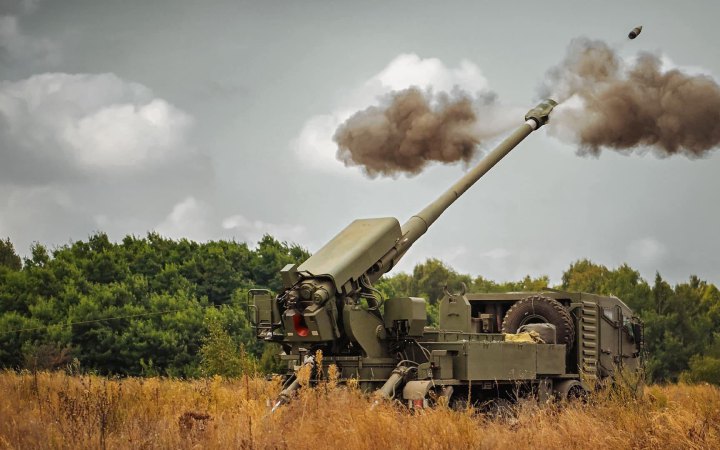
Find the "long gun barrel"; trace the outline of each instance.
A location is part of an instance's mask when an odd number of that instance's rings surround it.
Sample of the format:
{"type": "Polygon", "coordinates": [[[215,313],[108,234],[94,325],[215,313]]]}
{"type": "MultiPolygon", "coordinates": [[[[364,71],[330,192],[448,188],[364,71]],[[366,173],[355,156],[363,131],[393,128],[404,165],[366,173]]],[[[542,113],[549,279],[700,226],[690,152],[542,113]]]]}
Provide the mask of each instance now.
{"type": "Polygon", "coordinates": [[[533,131],[539,128],[547,122],[551,111],[557,104],[554,100],[548,99],[529,111],[525,117],[526,122],[517,129],[452,186],[435,200],[401,226],[402,237],[398,243],[376,264],[372,278],[376,279],[394,267],[406,252],[428,229],[446,209],[533,131]]]}
{"type": "MultiPolygon", "coordinates": [[[[268,290],[250,290],[254,314],[250,316],[258,338],[280,343],[288,368],[285,385],[272,410],[288,403],[302,384],[326,377],[339,382],[358,381],[362,390],[375,390],[373,408],[384,400],[402,399],[412,408],[425,408],[432,397],[438,402],[464,397],[493,382],[499,393],[518,385],[531,387],[541,382],[548,392],[566,394],[572,389],[584,389],[578,362],[566,356],[597,336],[573,341],[573,326],[565,306],[556,299],[538,295],[485,302],[471,304],[467,296],[447,294],[440,301],[437,327],[427,327],[427,300],[396,293],[386,296],[372,283],[394,267],[410,248],[451,205],[524,139],[547,122],[556,102],[547,99],[528,112],[523,123],[447,190],[402,225],[396,218],[388,217],[355,220],[299,266],[291,264],[282,269],[283,289],[274,299],[268,290]],[[523,303],[529,299],[552,306],[543,325],[555,330],[555,322],[564,328],[567,339],[555,339],[553,330],[547,344],[524,346],[505,338],[495,326],[504,314],[502,332],[513,332],[518,325],[506,328],[505,324],[523,303]],[[323,371],[323,360],[328,364],[328,371],[323,371]],[[454,388],[464,390],[453,396],[454,388]]],[[[637,350],[641,350],[641,325],[633,324],[637,350]]],[[[623,307],[623,314],[632,313],[617,299],[609,299],[623,307]]],[[[481,392],[481,400],[490,397],[481,392]]]]}
{"type": "Polygon", "coordinates": [[[275,299],[267,291],[251,291],[254,313],[251,317],[259,337],[291,344],[334,341],[355,342],[368,354],[382,355],[386,352],[378,346],[374,331],[381,324],[377,292],[371,284],[394,267],[416,240],[421,237],[446,209],[526,137],[547,122],[550,113],[556,104],[553,100],[546,100],[528,112],[524,123],[444,193],[401,226],[397,219],[391,217],[355,220],[301,265],[290,264],[281,271],[283,290],[275,299]],[[370,308],[366,311],[358,309],[362,299],[367,300],[370,308]]]}

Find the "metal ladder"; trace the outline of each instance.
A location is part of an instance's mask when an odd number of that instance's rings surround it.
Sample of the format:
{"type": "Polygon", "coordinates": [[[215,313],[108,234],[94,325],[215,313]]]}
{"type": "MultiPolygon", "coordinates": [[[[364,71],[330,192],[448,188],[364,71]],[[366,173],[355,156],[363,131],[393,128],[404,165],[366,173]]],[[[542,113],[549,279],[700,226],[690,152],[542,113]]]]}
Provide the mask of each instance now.
{"type": "Polygon", "coordinates": [[[580,322],[582,335],[581,360],[581,370],[589,380],[593,380],[597,379],[598,349],[598,305],[589,301],[582,301],[582,306],[580,322]]]}

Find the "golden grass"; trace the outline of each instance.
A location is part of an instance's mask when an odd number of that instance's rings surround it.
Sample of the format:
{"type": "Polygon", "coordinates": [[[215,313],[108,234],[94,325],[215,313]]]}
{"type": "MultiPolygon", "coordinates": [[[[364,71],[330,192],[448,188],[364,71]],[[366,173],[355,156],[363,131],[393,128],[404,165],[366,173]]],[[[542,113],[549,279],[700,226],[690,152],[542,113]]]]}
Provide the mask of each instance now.
{"type": "Polygon", "coordinates": [[[518,406],[516,418],[493,420],[469,411],[453,411],[443,407],[412,413],[389,402],[370,409],[373,400],[352,388],[335,387],[326,383],[315,389],[304,388],[292,403],[268,416],[268,404],[280,391],[279,383],[256,378],[225,380],[218,378],[188,381],[154,378],[130,378],[114,380],[93,376],[70,376],[63,373],[24,373],[2,372],[0,376],[0,448],[41,448],[202,449],[223,448],[353,449],[357,448],[420,449],[624,448],[693,449],[720,447],[720,389],[707,385],[698,386],[680,385],[647,387],[641,400],[604,396],[586,405],[552,406],[539,407],[528,402],[518,406]]]}

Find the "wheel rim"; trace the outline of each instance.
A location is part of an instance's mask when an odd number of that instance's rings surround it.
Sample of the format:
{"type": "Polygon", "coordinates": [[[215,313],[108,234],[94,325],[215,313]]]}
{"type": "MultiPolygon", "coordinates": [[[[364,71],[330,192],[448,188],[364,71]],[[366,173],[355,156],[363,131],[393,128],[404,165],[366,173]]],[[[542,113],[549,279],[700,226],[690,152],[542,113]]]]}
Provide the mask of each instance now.
{"type": "Polygon", "coordinates": [[[549,323],[547,319],[543,316],[535,314],[534,314],[524,317],[520,323],[520,327],[521,326],[529,324],[544,323],[549,323]]]}

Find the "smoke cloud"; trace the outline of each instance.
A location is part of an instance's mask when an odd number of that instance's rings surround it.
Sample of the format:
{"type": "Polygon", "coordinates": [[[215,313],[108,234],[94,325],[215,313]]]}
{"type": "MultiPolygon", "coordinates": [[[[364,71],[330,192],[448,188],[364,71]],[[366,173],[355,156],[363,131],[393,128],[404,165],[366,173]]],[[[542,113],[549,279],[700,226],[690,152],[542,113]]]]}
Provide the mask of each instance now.
{"type": "Polygon", "coordinates": [[[550,133],[578,144],[580,154],[598,155],[603,148],[627,152],[650,150],[662,157],[679,154],[693,158],[702,157],[720,144],[720,86],[709,76],[688,74],[676,69],[664,70],[661,59],[654,54],[642,53],[634,60],[626,63],[615,51],[603,42],[584,39],[573,40],[563,62],[549,71],[542,92],[543,96],[550,96],[563,103],[556,108],[549,126],[550,133]]]}
{"type": "MultiPolygon", "coordinates": [[[[578,145],[581,155],[597,155],[605,148],[627,153],[651,151],[661,157],[679,154],[692,158],[702,157],[720,145],[720,86],[712,77],[664,67],[661,57],[643,52],[631,60],[622,59],[613,48],[601,41],[580,38],[572,41],[562,62],[548,71],[541,92],[544,98],[550,97],[560,102],[553,112],[548,128],[550,134],[578,145]]],[[[411,88],[393,91],[380,98],[379,104],[355,113],[336,129],[333,139],[338,148],[336,157],[347,166],[358,166],[369,177],[419,174],[430,163],[468,163],[475,157],[485,141],[510,129],[523,112],[498,106],[494,94],[484,91],[474,97],[457,87],[449,93],[411,88]]]]}
{"type": "Polygon", "coordinates": [[[431,162],[451,163],[468,162],[473,159],[479,146],[484,139],[498,134],[509,126],[501,112],[492,120],[482,126],[478,123],[477,110],[496,109],[493,94],[486,94],[474,99],[460,89],[454,89],[451,94],[425,91],[412,87],[401,91],[393,91],[381,99],[379,106],[373,106],[356,113],[338,127],[333,138],[338,146],[337,157],[347,166],[360,166],[368,176],[395,176],[400,173],[411,175],[418,174],[431,162]]]}

